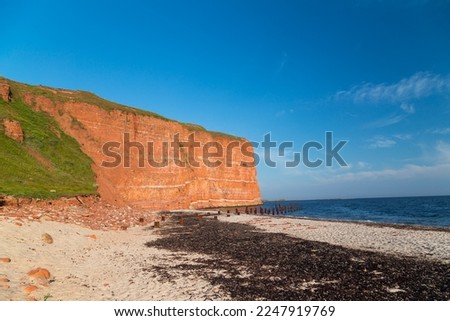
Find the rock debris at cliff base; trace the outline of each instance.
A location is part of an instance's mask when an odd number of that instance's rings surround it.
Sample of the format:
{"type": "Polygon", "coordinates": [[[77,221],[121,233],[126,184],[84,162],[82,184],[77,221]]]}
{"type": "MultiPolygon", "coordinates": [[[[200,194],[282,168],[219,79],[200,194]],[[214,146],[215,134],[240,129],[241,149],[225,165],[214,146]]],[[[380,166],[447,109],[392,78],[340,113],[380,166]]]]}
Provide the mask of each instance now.
{"type": "Polygon", "coordinates": [[[213,285],[217,285],[234,300],[450,300],[450,264],[430,261],[420,259],[352,249],[320,242],[308,241],[278,233],[267,233],[246,224],[232,223],[209,219],[199,219],[195,217],[185,217],[183,225],[175,224],[176,220],[171,220],[171,225],[167,225],[159,232],[165,237],[145,244],[149,246],[177,252],[192,252],[206,255],[207,259],[201,258],[195,260],[195,264],[183,264],[172,267],[170,271],[164,270],[164,278],[170,278],[170,273],[177,273],[181,271],[186,275],[194,274],[209,280],[213,285]]]}

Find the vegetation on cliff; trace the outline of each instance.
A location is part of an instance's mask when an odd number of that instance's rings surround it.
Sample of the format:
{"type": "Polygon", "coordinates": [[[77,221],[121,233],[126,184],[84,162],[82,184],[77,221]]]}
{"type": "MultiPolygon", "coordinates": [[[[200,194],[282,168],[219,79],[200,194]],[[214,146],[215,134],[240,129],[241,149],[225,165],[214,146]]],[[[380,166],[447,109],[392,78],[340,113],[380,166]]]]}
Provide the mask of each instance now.
{"type": "Polygon", "coordinates": [[[8,82],[11,87],[11,101],[0,100],[0,194],[12,195],[20,197],[51,198],[74,195],[87,194],[96,194],[95,176],[91,168],[91,159],[81,151],[80,147],[76,140],[64,133],[56,122],[51,117],[44,113],[35,111],[25,104],[18,94],[20,90],[25,90],[25,85],[18,85],[12,82],[8,82]],[[24,138],[22,143],[12,139],[5,134],[4,125],[4,119],[13,120],[19,122],[24,134],[24,138]]]}

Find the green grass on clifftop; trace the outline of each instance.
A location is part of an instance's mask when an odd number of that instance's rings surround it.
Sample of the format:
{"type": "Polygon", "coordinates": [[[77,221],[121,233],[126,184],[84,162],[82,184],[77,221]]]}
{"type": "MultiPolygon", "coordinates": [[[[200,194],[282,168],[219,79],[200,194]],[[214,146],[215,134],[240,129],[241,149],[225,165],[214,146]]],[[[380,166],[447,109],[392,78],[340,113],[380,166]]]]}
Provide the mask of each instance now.
{"type": "Polygon", "coordinates": [[[0,194],[22,197],[49,198],[86,194],[96,194],[95,176],[91,168],[91,159],[82,152],[78,143],[71,137],[65,134],[54,120],[45,113],[33,111],[30,107],[26,106],[14,92],[13,88],[13,101],[8,103],[0,99],[0,194]],[[23,143],[16,142],[5,135],[3,125],[3,118],[20,121],[25,138],[23,143]]]}
{"type": "MultiPolygon", "coordinates": [[[[94,105],[108,111],[114,111],[116,110],[137,115],[145,116],[178,123],[182,125],[192,132],[206,132],[215,137],[223,137],[231,139],[241,140],[244,138],[220,132],[210,131],[199,125],[195,124],[185,123],[170,119],[153,112],[124,105],[109,101],[98,96],[90,92],[77,90],[68,90],[57,88],[52,88],[44,86],[29,85],[8,80],[8,81],[11,86],[19,95],[27,92],[46,97],[52,101],[57,102],[65,102],[69,101],[82,102],[94,105]]],[[[5,79],[0,76],[0,79],[5,79]]]]}

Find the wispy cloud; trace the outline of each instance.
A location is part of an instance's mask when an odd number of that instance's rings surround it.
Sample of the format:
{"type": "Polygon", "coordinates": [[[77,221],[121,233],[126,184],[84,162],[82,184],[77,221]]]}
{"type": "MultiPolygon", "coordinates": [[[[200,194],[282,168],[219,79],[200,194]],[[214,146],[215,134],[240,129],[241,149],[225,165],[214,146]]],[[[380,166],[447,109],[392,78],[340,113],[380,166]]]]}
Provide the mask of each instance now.
{"type": "Polygon", "coordinates": [[[358,161],[356,165],[357,165],[357,168],[361,170],[364,169],[370,169],[371,167],[372,166],[368,163],[363,161],[358,161]]]}
{"type": "Polygon", "coordinates": [[[405,179],[419,176],[432,177],[438,177],[443,174],[449,175],[450,171],[450,164],[439,164],[437,165],[426,166],[412,165],[407,165],[402,168],[398,169],[388,169],[372,171],[363,171],[343,174],[339,175],[334,178],[336,180],[345,182],[346,181],[375,180],[380,179],[405,179]]]}
{"type": "Polygon", "coordinates": [[[394,146],[395,144],[396,146],[396,141],[386,137],[382,136],[377,136],[369,140],[369,144],[368,147],[372,149],[383,148],[389,148],[394,146]]]}
{"type": "Polygon", "coordinates": [[[411,104],[403,102],[402,104],[401,102],[400,108],[405,112],[409,114],[414,114],[415,112],[415,108],[413,104],[411,104]]]}
{"type": "Polygon", "coordinates": [[[425,177],[435,177],[450,176],[450,144],[440,141],[434,146],[434,153],[432,165],[417,165],[409,164],[397,169],[386,169],[369,171],[369,170],[347,173],[342,174],[335,177],[336,180],[345,181],[352,181],[372,179],[404,179],[414,177],[421,175],[425,177]]]}
{"type": "Polygon", "coordinates": [[[450,127],[446,127],[448,128],[441,128],[431,129],[426,132],[428,132],[433,134],[437,134],[442,135],[450,134],[450,127]]]}
{"type": "Polygon", "coordinates": [[[279,65],[278,69],[276,70],[276,74],[280,73],[283,69],[288,59],[288,56],[286,52],[285,53],[284,51],[283,56],[279,65]]]}
{"type": "MultiPolygon", "coordinates": [[[[450,77],[438,75],[427,72],[419,72],[408,78],[405,78],[396,83],[390,84],[383,83],[377,84],[367,83],[355,86],[348,90],[340,91],[335,94],[335,99],[340,100],[352,100],[356,103],[377,103],[382,102],[399,103],[403,103],[412,99],[417,99],[431,96],[437,94],[450,92],[450,77]]],[[[410,111],[414,112],[414,107],[411,105],[403,105],[402,109],[407,109],[404,111],[410,111]]]]}
{"type": "Polygon", "coordinates": [[[284,110],[277,111],[275,115],[277,118],[285,116],[288,114],[292,114],[294,113],[294,109],[290,109],[288,110],[282,109],[284,110]]]}
{"type": "Polygon", "coordinates": [[[450,144],[448,144],[442,141],[440,141],[436,144],[437,158],[437,162],[439,163],[450,164],[450,144]]]}
{"type": "Polygon", "coordinates": [[[410,134],[395,134],[394,136],[396,139],[404,141],[412,139],[413,136],[410,134]]]}
{"type": "Polygon", "coordinates": [[[393,114],[383,118],[376,120],[365,125],[366,128],[380,128],[389,126],[400,122],[407,117],[408,117],[408,114],[393,114]]]}

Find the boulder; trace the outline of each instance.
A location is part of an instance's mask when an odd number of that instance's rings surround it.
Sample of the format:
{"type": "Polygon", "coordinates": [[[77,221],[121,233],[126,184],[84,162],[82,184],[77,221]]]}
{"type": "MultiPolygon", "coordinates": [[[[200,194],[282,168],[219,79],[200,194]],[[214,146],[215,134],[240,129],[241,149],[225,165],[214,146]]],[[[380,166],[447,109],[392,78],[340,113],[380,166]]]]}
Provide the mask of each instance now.
{"type": "Polygon", "coordinates": [[[23,131],[21,125],[18,121],[14,120],[10,120],[5,118],[3,121],[3,123],[5,130],[5,135],[16,141],[20,143],[22,143],[24,139],[23,131]]]}

